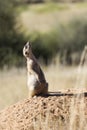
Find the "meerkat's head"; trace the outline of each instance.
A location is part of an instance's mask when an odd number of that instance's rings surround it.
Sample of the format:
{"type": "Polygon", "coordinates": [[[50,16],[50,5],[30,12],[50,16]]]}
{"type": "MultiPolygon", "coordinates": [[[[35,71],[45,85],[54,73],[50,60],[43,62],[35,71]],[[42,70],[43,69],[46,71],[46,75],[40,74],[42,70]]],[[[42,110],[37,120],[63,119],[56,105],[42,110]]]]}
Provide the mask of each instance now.
{"type": "Polygon", "coordinates": [[[23,50],[23,54],[26,58],[29,57],[30,53],[31,55],[32,49],[31,51],[31,46],[30,42],[27,42],[24,47],[23,50]]]}

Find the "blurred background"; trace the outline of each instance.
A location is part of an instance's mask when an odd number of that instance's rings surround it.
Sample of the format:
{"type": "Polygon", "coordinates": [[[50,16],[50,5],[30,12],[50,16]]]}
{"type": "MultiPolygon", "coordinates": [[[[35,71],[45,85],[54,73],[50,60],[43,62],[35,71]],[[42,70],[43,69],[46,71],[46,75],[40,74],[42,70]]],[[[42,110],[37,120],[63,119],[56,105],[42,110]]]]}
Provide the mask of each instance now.
{"type": "Polygon", "coordinates": [[[29,40],[32,44],[33,52],[40,63],[45,73],[47,81],[49,82],[50,90],[53,91],[58,91],[59,89],[63,89],[70,88],[74,86],[75,77],[78,64],[79,64],[82,51],[87,43],[87,0],[4,0],[0,0],[0,110],[7,106],[14,103],[28,96],[27,82],[26,69],[26,61],[23,56],[22,51],[24,44],[29,40]]]}

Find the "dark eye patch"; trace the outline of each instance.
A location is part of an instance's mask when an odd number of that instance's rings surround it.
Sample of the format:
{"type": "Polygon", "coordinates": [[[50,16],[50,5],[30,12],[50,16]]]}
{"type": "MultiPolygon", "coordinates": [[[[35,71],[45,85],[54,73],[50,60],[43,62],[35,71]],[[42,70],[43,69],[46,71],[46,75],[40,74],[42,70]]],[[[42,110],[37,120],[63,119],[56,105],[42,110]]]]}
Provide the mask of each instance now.
{"type": "Polygon", "coordinates": [[[25,45],[25,49],[27,49],[27,45],[25,45]]]}

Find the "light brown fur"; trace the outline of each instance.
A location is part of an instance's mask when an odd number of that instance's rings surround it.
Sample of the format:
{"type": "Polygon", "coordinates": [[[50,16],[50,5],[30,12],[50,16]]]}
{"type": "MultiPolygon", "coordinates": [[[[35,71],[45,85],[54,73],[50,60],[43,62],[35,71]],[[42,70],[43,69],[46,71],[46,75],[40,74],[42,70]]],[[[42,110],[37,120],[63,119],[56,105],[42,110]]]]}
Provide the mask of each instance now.
{"type": "Polygon", "coordinates": [[[32,52],[31,46],[29,42],[27,42],[23,49],[23,54],[27,60],[27,70],[28,78],[27,82],[29,90],[29,97],[32,97],[36,95],[47,95],[48,93],[48,83],[46,81],[44,74],[39,65],[35,57],[32,52]]]}

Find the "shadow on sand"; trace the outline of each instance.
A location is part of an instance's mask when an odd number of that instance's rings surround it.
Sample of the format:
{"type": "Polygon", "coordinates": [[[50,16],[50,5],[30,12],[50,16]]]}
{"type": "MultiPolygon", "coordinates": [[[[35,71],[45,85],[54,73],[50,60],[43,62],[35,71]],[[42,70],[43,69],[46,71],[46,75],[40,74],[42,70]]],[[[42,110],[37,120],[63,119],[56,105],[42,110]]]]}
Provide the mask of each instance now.
{"type": "Polygon", "coordinates": [[[71,92],[64,92],[66,93],[62,92],[49,92],[49,94],[42,97],[56,96],[59,96],[57,97],[62,96],[76,96],[76,98],[79,94],[79,96],[82,95],[80,96],[84,95],[82,96],[87,97],[87,92],[79,93],[74,92],[76,93],[72,92],[74,93],[71,92]]]}

